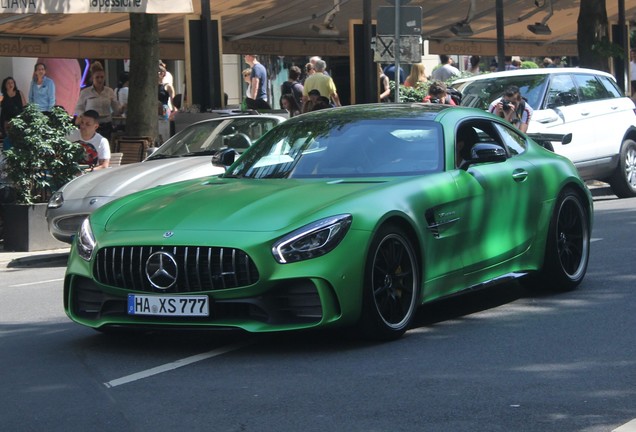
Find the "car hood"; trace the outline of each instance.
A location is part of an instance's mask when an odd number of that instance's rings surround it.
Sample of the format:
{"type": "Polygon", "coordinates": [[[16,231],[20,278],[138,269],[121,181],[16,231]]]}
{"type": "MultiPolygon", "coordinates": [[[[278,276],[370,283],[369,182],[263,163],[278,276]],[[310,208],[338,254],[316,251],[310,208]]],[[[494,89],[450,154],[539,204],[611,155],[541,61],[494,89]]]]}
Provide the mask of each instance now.
{"type": "Polygon", "coordinates": [[[226,179],[214,177],[208,180],[178,184],[156,189],[119,200],[103,210],[109,210],[109,216],[99,211],[97,223],[106,222],[106,231],[182,230],[191,231],[231,231],[274,232],[298,224],[302,225],[319,218],[352,211],[357,206],[352,195],[362,198],[372,190],[385,187],[388,182],[380,181],[363,181],[341,182],[325,180],[266,180],[226,179]],[[346,207],[337,205],[346,197],[346,207]]]}
{"type": "Polygon", "coordinates": [[[81,176],[66,184],[62,190],[65,200],[80,199],[88,197],[110,197],[117,198],[128,194],[160,185],[212,175],[221,174],[224,170],[218,167],[214,167],[211,162],[211,156],[197,156],[145,161],[97,171],[81,176]]]}

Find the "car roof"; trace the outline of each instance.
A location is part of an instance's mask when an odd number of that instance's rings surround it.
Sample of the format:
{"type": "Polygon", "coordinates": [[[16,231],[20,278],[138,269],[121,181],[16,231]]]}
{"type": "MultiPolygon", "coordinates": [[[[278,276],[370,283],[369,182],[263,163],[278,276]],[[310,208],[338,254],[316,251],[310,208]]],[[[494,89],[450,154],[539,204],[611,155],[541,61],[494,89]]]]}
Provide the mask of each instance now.
{"type": "Polygon", "coordinates": [[[464,78],[453,81],[453,84],[457,84],[488,79],[492,79],[519,76],[530,76],[567,73],[585,73],[597,75],[603,75],[615,79],[612,75],[606,72],[592,69],[582,68],[570,67],[568,68],[548,68],[520,69],[487,73],[464,78]]]}
{"type": "Polygon", "coordinates": [[[436,120],[445,110],[457,107],[443,104],[423,103],[376,103],[374,104],[360,104],[312,111],[289,119],[285,123],[294,123],[314,119],[327,121],[328,120],[338,120],[339,118],[350,119],[354,118],[374,120],[392,118],[407,119],[412,118],[424,120],[436,120]]]}

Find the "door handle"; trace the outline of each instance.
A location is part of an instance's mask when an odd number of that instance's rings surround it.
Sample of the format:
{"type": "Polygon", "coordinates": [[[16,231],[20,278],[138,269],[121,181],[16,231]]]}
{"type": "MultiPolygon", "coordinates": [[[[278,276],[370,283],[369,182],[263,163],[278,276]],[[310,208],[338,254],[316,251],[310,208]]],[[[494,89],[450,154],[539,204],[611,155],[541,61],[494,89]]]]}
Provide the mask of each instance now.
{"type": "Polygon", "coordinates": [[[538,123],[545,124],[557,121],[558,119],[558,117],[554,116],[552,117],[542,118],[537,120],[538,123]]]}
{"type": "Polygon", "coordinates": [[[512,177],[515,182],[521,182],[525,181],[528,176],[528,172],[526,170],[522,169],[517,169],[513,172],[512,177]]]}

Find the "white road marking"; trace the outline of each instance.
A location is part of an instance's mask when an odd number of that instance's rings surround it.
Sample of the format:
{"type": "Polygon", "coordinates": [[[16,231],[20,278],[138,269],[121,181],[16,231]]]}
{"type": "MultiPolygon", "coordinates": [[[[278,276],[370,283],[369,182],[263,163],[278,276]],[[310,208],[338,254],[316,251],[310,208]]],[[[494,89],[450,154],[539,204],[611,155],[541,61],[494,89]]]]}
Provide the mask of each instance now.
{"type": "Polygon", "coordinates": [[[252,342],[248,341],[222,347],[211,351],[182,359],[153,368],[126,376],[109,381],[103,384],[108,388],[111,388],[146,378],[182,367],[239,349],[252,344],[252,342]]]}
{"type": "Polygon", "coordinates": [[[44,284],[54,282],[59,282],[65,280],[62,278],[60,279],[46,280],[44,281],[32,282],[20,284],[11,285],[7,286],[10,288],[15,287],[21,287],[33,285],[44,284]]]}
{"type": "Polygon", "coordinates": [[[613,430],[612,432],[636,432],[636,419],[634,419],[629,422],[613,430]]]}

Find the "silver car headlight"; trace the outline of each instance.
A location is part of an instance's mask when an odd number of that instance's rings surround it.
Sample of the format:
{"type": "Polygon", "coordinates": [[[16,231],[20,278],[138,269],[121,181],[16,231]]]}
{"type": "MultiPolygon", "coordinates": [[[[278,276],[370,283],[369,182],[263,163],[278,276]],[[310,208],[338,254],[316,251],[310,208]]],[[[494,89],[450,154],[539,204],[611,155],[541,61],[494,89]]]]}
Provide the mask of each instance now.
{"type": "Polygon", "coordinates": [[[56,191],[51,197],[48,203],[47,208],[51,209],[55,209],[58,208],[62,206],[64,202],[63,192],[59,191],[56,191]]]}
{"type": "Polygon", "coordinates": [[[342,240],[350,227],[352,220],[352,216],[347,214],[330,217],[320,220],[305,226],[287,235],[278,241],[273,245],[272,252],[276,261],[282,264],[296,262],[321,256],[333,250],[342,240]]]}
{"type": "Polygon", "coordinates": [[[83,222],[76,237],[76,242],[78,254],[86,261],[90,261],[93,252],[95,248],[96,243],[92,231],[88,216],[83,222]]]}

